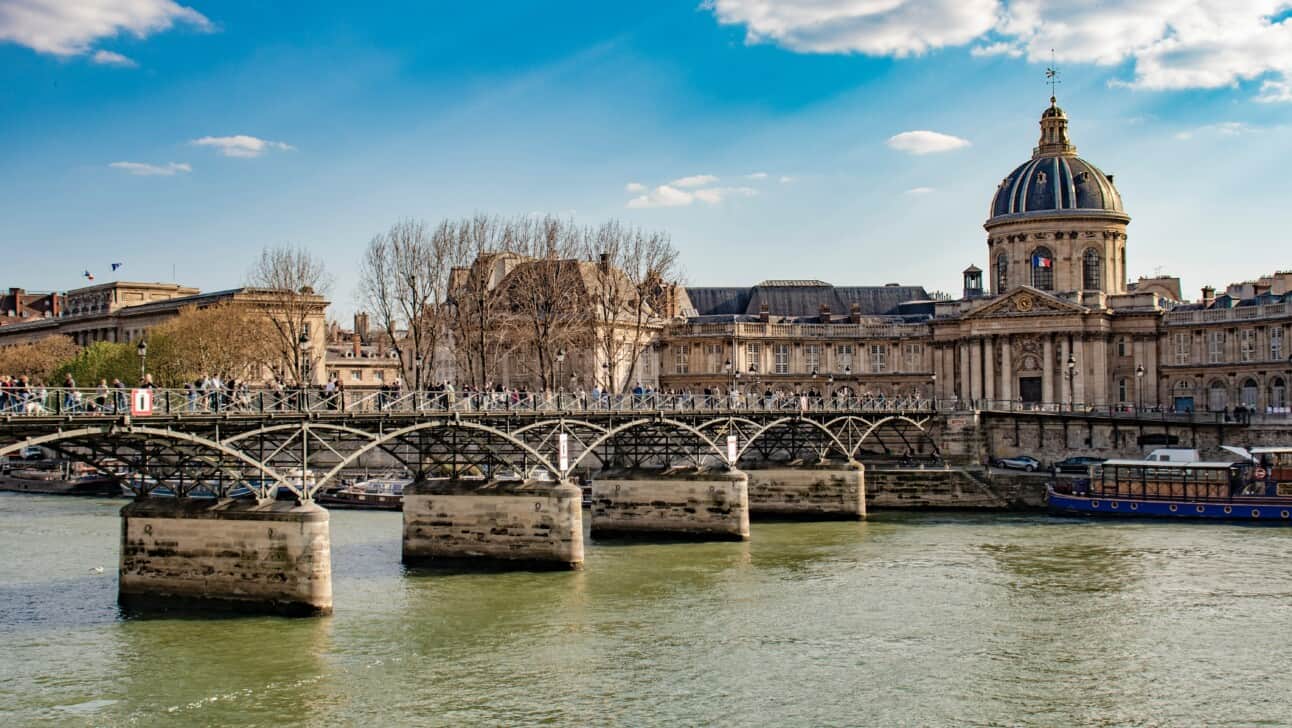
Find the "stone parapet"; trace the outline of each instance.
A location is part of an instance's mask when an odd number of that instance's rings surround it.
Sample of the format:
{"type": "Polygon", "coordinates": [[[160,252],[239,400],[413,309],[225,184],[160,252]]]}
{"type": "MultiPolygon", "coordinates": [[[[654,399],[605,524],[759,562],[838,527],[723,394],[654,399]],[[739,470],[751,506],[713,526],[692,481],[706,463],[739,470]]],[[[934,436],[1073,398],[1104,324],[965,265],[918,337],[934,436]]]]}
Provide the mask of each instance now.
{"type": "Polygon", "coordinates": [[[601,474],[592,484],[592,515],[591,532],[594,537],[648,537],[702,540],[747,540],[750,536],[748,478],[744,472],[732,471],[611,471],[601,474]]]}
{"type": "Polygon", "coordinates": [[[119,603],[129,609],[220,609],[302,616],[330,614],[332,609],[329,512],[315,504],[300,505],[278,501],[261,504],[250,500],[225,500],[147,498],[135,500],[123,508],[119,579],[119,603]]]}
{"type": "Polygon", "coordinates": [[[403,562],[410,566],[481,569],[578,569],[584,561],[581,491],[567,482],[558,483],[539,481],[493,482],[445,479],[416,482],[403,489],[403,562]]]}
{"type": "Polygon", "coordinates": [[[861,519],[866,517],[866,489],[865,468],[859,462],[834,466],[824,465],[796,468],[745,469],[748,476],[749,505],[751,518],[814,519],[861,519]]]}

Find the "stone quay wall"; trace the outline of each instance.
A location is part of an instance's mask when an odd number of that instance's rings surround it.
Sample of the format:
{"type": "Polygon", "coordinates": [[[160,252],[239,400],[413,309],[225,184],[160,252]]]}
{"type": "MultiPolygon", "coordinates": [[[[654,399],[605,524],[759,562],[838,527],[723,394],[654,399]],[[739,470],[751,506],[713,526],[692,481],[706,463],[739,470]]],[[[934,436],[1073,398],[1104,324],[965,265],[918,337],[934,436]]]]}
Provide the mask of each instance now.
{"type": "Polygon", "coordinates": [[[277,501],[263,504],[242,500],[225,501],[157,498],[138,499],[123,507],[119,575],[119,602],[128,609],[222,609],[301,616],[329,614],[332,610],[329,513],[315,504],[300,505],[277,501]]]}
{"type": "Polygon", "coordinates": [[[923,469],[871,467],[867,470],[866,494],[869,508],[876,510],[889,509],[973,509],[1035,511],[1044,509],[1048,474],[1035,474],[992,472],[979,468],[956,467],[923,469]]]}
{"type": "Polygon", "coordinates": [[[418,482],[403,489],[403,560],[406,565],[429,567],[505,569],[579,569],[584,561],[581,491],[571,484],[538,481],[494,482],[443,479],[418,482]]]}
{"type": "Polygon", "coordinates": [[[750,518],[821,519],[863,519],[866,514],[866,487],[865,468],[859,462],[848,465],[792,468],[747,469],[750,518]]]}
{"type": "Polygon", "coordinates": [[[673,472],[619,471],[603,473],[592,482],[591,532],[594,537],[654,537],[705,540],[748,540],[750,536],[748,477],[744,472],[734,471],[687,471],[673,472]]]}

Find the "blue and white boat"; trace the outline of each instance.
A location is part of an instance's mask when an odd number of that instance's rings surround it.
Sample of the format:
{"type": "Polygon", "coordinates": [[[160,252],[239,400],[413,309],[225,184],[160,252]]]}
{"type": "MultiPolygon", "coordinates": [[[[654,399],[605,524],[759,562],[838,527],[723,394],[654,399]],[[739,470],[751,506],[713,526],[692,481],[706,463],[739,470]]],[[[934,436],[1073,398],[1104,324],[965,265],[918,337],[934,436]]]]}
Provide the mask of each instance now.
{"type": "Polygon", "coordinates": [[[1253,521],[1292,524],[1292,448],[1256,448],[1251,451],[1251,458],[1242,462],[1199,462],[1179,463],[1148,460],[1110,460],[1091,468],[1090,477],[1050,485],[1047,494],[1049,511],[1056,514],[1108,517],[1143,517],[1253,521]]]}

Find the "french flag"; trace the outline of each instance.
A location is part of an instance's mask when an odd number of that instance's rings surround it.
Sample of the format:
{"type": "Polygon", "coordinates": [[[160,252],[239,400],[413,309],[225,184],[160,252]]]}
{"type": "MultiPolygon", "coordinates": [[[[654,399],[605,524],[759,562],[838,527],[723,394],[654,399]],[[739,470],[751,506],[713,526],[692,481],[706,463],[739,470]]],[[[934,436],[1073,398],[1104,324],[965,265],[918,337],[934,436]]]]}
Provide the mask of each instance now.
{"type": "Polygon", "coordinates": [[[1039,255],[1034,255],[1032,259],[1033,266],[1036,268],[1052,268],[1052,260],[1051,258],[1039,255]]]}
{"type": "Polygon", "coordinates": [[[92,281],[94,280],[94,275],[87,270],[83,273],[83,275],[87,280],[92,281]]]}

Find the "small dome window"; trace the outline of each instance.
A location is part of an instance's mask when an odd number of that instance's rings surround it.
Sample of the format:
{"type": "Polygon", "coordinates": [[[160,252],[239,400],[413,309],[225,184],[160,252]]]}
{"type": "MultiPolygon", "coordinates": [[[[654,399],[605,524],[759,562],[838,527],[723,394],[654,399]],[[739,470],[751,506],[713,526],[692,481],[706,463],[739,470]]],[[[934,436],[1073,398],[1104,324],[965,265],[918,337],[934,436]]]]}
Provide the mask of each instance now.
{"type": "Polygon", "coordinates": [[[1039,185],[1044,185],[1047,180],[1047,174],[1043,171],[1038,171],[1036,175],[1036,183],[1039,185]]]}

